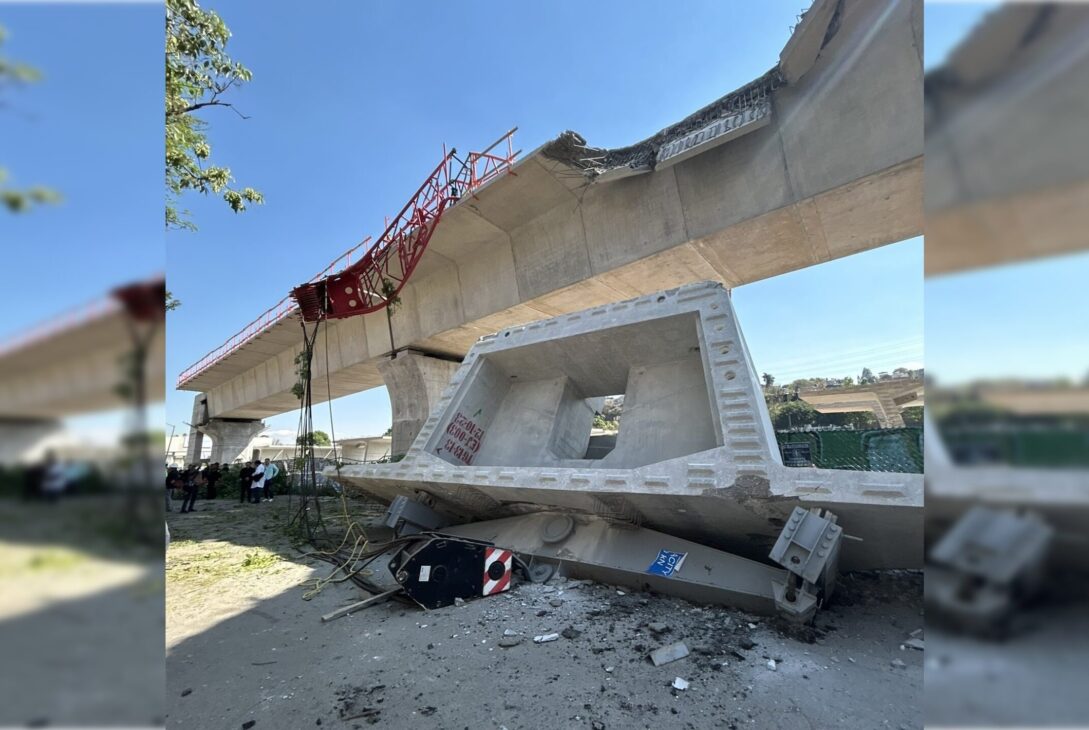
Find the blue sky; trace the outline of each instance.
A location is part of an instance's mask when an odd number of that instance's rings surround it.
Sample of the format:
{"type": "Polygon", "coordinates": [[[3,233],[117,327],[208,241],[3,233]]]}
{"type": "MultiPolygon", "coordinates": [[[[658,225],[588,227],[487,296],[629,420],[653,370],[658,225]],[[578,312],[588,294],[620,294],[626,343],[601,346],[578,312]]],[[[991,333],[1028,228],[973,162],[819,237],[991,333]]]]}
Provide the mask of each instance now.
{"type": "MultiPolygon", "coordinates": [[[[16,217],[0,211],[0,245],[4,253],[4,298],[10,304],[0,309],[0,340],[103,296],[114,286],[164,271],[165,265],[162,226],[162,6],[0,5],[0,22],[10,33],[3,50],[7,56],[36,66],[45,74],[42,82],[6,94],[0,113],[0,159],[17,185],[47,184],[63,193],[64,203],[16,217]]],[[[109,441],[123,424],[122,414],[114,413],[72,419],[72,425],[87,436],[109,441]]],[[[152,422],[162,421],[163,408],[152,408],[152,422]]]]}
{"type": "Polygon", "coordinates": [[[46,184],[62,192],[64,203],[17,216],[0,213],[0,238],[7,271],[21,274],[4,276],[5,298],[27,306],[0,308],[0,338],[22,330],[39,320],[100,297],[115,285],[163,271],[166,262],[162,242],[162,187],[162,144],[162,9],[153,5],[57,6],[0,4],[0,23],[10,32],[5,55],[39,67],[45,77],[41,82],[6,94],[0,116],[0,163],[11,171],[13,184],[46,184]]]}

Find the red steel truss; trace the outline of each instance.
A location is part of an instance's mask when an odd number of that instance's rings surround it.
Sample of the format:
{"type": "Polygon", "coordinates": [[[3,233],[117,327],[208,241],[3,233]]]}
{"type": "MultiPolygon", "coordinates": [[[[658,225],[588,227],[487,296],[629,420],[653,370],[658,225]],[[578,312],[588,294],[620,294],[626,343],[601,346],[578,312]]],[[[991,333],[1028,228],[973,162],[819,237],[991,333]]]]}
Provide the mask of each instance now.
{"type": "Polygon", "coordinates": [[[444,212],[462,198],[509,170],[517,153],[513,149],[513,134],[516,130],[512,129],[482,152],[471,152],[465,161],[457,159],[456,150],[449,151],[397,216],[389,222],[383,234],[358,262],[323,280],[305,284],[294,289],[291,295],[298,305],[304,321],[344,318],[378,311],[394,300],[407,282],[423,254],[444,212]],[[500,146],[506,142],[505,155],[500,146]]]}
{"type": "Polygon", "coordinates": [[[176,380],[179,388],[236,351],[281,320],[301,313],[305,321],[326,318],[337,318],[378,311],[402,289],[423,253],[444,211],[461,199],[508,171],[519,153],[513,150],[514,128],[483,151],[470,153],[465,160],[459,160],[454,149],[444,155],[443,160],[396,217],[388,223],[382,237],[353,265],[353,253],[370,242],[370,236],[348,250],[310,280],[264,312],[221,345],[184,370],[176,380]],[[344,290],[348,287],[354,288],[351,294],[344,290]]]}

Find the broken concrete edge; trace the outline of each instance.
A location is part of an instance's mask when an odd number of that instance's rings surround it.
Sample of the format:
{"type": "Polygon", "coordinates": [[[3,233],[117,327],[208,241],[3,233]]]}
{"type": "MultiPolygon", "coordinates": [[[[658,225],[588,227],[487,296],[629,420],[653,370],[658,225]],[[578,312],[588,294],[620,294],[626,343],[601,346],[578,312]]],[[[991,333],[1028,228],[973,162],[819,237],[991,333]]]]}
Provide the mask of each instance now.
{"type": "Polygon", "coordinates": [[[614,148],[592,148],[580,134],[569,129],[540,148],[540,154],[579,169],[590,179],[624,168],[636,173],[654,170],[657,164],[657,156],[661,148],[693,132],[769,99],[772,92],[783,86],[799,81],[814,64],[820,52],[837,32],[844,0],[815,0],[811,7],[803,11],[780,55],[778,63],[758,78],[720,97],[679,121],[632,145],[614,148]]]}
{"type": "Polygon", "coordinates": [[[639,142],[628,146],[608,149],[588,146],[586,140],[576,132],[567,130],[539,149],[543,156],[581,170],[588,178],[593,179],[619,168],[628,168],[634,171],[652,171],[657,164],[656,157],[660,148],[690,133],[768,99],[770,94],[785,84],[778,65],[757,79],[719,98],[676,123],[639,142]]]}

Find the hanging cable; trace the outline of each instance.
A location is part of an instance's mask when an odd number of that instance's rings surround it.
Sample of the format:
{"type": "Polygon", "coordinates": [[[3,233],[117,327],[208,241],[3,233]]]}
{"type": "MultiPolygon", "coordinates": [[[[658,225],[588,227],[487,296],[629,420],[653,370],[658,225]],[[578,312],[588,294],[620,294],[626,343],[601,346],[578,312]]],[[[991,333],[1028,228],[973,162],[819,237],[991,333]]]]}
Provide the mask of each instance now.
{"type": "Polygon", "coordinates": [[[303,349],[300,362],[297,358],[301,389],[301,406],[299,427],[293,464],[299,467],[299,484],[300,504],[289,523],[289,527],[297,524],[304,530],[308,542],[317,545],[317,534],[320,529],[323,538],[328,539],[328,533],[321,516],[320,501],[317,497],[317,483],[313,436],[312,397],[312,379],[313,351],[321,324],[319,319],[311,332],[307,332],[306,323],[301,321],[303,336],[303,349]]]}

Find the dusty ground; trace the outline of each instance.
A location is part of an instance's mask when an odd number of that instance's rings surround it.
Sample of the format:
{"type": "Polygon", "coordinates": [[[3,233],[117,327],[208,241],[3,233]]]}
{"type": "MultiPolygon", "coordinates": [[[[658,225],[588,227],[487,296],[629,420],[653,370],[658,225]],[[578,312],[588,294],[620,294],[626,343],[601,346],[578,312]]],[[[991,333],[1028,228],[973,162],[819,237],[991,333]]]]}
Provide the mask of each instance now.
{"type": "MultiPolygon", "coordinates": [[[[323,625],[320,615],[364,597],[351,583],[331,584],[311,600],[302,600],[314,577],[329,573],[329,564],[301,557],[283,530],[289,506],[282,496],[274,504],[200,503],[198,513],[168,515],[174,540],[167,557],[167,728],[279,728],[384,726],[394,728],[783,728],[916,728],[922,726],[922,653],[900,645],[921,623],[921,576],[911,573],[845,575],[836,604],[822,612],[810,637],[790,638],[769,621],[726,609],[702,607],[664,597],[619,592],[615,587],[556,579],[545,585],[517,583],[509,593],[431,612],[392,601],[323,625]],[[693,653],[685,659],[657,668],[646,659],[650,650],[681,640],[693,653]],[[557,641],[535,645],[533,636],[563,631],[557,641]],[[670,687],[676,676],[690,682],[687,691],[670,687]]],[[[375,517],[375,508],[355,503],[351,510],[375,517]]]]}
{"type": "Polygon", "coordinates": [[[123,503],[113,496],[66,498],[55,504],[0,499],[0,677],[0,726],[150,726],[162,724],[164,672],[162,662],[163,602],[162,542],[160,536],[152,547],[133,542],[127,531],[123,503]]]}
{"type": "Polygon", "coordinates": [[[1082,590],[1059,600],[1032,605],[1022,613],[1019,630],[1003,640],[978,639],[935,628],[929,631],[925,664],[926,692],[926,719],[929,727],[966,727],[973,726],[1002,727],[1089,727],[1089,700],[1086,696],[1085,667],[1089,657],[1089,604],[1082,590]]]}

